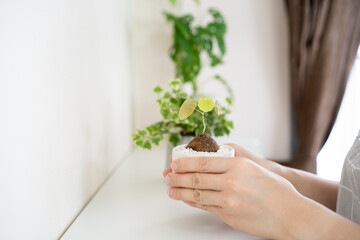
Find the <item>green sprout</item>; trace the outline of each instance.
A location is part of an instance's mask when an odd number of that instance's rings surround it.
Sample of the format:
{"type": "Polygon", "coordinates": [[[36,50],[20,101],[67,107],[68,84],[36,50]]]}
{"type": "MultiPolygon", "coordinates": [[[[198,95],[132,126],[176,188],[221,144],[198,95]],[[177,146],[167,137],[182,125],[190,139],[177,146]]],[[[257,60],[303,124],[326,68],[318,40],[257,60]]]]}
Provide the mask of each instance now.
{"type": "Polygon", "coordinates": [[[215,111],[218,116],[218,104],[215,103],[211,98],[204,96],[198,100],[198,103],[194,100],[190,98],[186,99],[179,109],[179,120],[183,120],[187,118],[195,111],[196,111],[202,115],[203,129],[202,134],[204,134],[206,129],[205,117],[205,113],[212,111],[215,107],[215,111]],[[195,108],[198,106],[199,109],[195,108]]]}

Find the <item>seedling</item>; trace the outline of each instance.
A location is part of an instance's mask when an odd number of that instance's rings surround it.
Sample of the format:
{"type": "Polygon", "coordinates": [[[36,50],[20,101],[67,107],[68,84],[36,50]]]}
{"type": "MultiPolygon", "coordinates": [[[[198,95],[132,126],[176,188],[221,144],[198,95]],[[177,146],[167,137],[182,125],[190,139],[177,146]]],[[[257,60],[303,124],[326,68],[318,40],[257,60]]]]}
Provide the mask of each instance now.
{"type": "Polygon", "coordinates": [[[190,98],[186,99],[180,108],[179,113],[179,120],[183,120],[189,117],[195,111],[201,114],[202,115],[203,129],[202,134],[204,134],[206,129],[205,117],[205,113],[212,111],[215,107],[215,111],[218,116],[218,104],[215,104],[213,100],[211,98],[207,97],[203,97],[198,100],[198,103],[194,100],[190,98]],[[199,109],[195,108],[198,106],[199,109]]]}
{"type": "Polygon", "coordinates": [[[210,112],[214,109],[215,113],[218,115],[219,110],[218,108],[218,104],[214,102],[211,98],[207,97],[202,97],[197,102],[190,98],[186,99],[180,108],[179,113],[179,120],[183,120],[187,118],[192,115],[196,111],[202,115],[203,129],[202,134],[194,138],[186,147],[197,151],[216,152],[219,148],[215,140],[209,136],[205,134],[206,126],[205,117],[205,113],[210,112]]]}

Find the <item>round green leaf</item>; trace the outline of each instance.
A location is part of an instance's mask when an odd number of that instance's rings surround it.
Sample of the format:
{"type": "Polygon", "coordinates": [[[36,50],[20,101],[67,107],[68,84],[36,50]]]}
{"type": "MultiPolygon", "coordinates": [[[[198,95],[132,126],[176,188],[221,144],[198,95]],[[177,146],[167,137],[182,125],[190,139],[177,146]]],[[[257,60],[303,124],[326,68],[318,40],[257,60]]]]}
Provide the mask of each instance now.
{"type": "Polygon", "coordinates": [[[212,98],[207,97],[203,97],[198,100],[198,105],[201,110],[205,112],[209,112],[210,111],[214,108],[215,104],[212,99],[212,98]]]}
{"type": "Polygon", "coordinates": [[[191,115],[195,109],[197,105],[196,101],[192,99],[189,98],[188,100],[187,98],[181,106],[179,110],[179,119],[181,120],[185,119],[191,115]]]}

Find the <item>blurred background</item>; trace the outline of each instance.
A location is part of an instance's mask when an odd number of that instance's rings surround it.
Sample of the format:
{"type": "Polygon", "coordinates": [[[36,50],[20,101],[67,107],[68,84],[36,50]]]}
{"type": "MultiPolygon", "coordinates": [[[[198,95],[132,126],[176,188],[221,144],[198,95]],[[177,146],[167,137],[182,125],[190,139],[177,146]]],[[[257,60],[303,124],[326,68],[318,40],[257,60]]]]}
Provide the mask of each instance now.
{"type": "MultiPolygon", "coordinates": [[[[221,141],[232,141],[248,147],[261,156],[285,163],[294,157],[296,146],[294,121],[291,102],[291,52],[288,14],[285,1],[243,0],[204,1],[180,0],[173,4],[166,0],[105,0],[101,1],[65,0],[44,1],[0,0],[0,239],[56,239],[62,234],[113,170],[135,148],[130,135],[138,128],[143,128],[162,119],[156,102],[157,96],[151,90],[157,85],[166,89],[176,70],[168,52],[173,40],[172,25],[165,20],[164,11],[180,15],[188,12],[195,16],[195,23],[201,25],[207,22],[206,11],[213,6],[222,13],[227,25],[225,38],[226,50],[222,63],[214,70],[206,58],[198,78],[201,94],[210,96],[224,103],[227,95],[226,87],[218,82],[207,80],[212,74],[220,74],[226,79],[234,94],[232,112],[229,117],[235,125],[229,136],[221,141]]],[[[358,55],[351,71],[337,120],[327,141],[318,156],[317,172],[320,176],[339,181],[344,158],[360,127],[360,64],[358,55]]],[[[184,90],[190,91],[191,86],[184,84],[184,90]]],[[[166,147],[166,143],[161,143],[160,148],[166,147]]]]}

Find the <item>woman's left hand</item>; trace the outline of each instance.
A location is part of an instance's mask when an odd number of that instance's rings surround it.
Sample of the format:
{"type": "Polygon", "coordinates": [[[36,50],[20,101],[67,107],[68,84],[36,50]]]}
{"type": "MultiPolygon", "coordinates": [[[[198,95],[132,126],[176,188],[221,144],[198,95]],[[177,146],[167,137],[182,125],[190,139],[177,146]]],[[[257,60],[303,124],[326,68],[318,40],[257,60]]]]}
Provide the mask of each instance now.
{"type": "Polygon", "coordinates": [[[165,179],[169,186],[168,194],[172,199],[181,200],[191,206],[203,209],[216,215],[232,227],[241,231],[266,238],[275,238],[287,236],[286,228],[283,224],[287,216],[289,203],[293,203],[302,198],[289,181],[274,173],[269,171],[252,161],[243,157],[228,158],[206,157],[195,157],[178,159],[172,162],[171,168],[165,169],[164,174],[165,179]]]}

